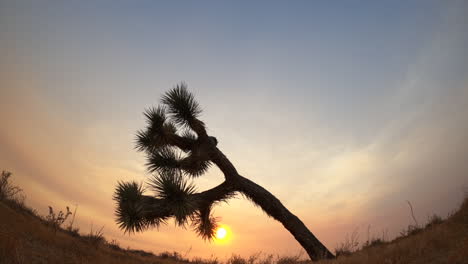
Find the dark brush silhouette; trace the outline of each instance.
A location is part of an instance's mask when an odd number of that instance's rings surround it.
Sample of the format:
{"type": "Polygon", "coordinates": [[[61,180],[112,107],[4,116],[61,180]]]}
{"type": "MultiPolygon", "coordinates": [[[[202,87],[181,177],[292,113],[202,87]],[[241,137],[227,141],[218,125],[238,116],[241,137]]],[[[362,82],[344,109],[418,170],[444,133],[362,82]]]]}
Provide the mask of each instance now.
{"type": "Polygon", "coordinates": [[[0,201],[10,199],[15,199],[22,191],[22,189],[18,187],[11,184],[9,180],[12,175],[12,173],[8,171],[2,171],[1,175],[0,176],[0,201]]]}
{"type": "Polygon", "coordinates": [[[178,225],[186,226],[190,223],[199,236],[206,240],[210,240],[214,237],[217,226],[216,218],[211,213],[213,205],[222,201],[226,201],[237,193],[241,193],[261,208],[266,214],[282,223],[286,229],[290,232],[306,251],[312,260],[316,260],[324,258],[334,258],[333,254],[315,237],[298,217],[293,214],[273,195],[265,189],[252,181],[240,175],[226,156],[217,147],[217,138],[208,135],[204,123],[198,119],[202,111],[194,96],[187,89],[186,85],[182,83],[165,93],[162,99],[162,104],[156,108],[150,108],[145,110],[144,114],[147,120],[146,128],[137,132],[136,148],[147,155],[147,167],[152,176],[147,185],[155,193],[151,195],[144,195],[145,188],[136,182],[119,182],[114,195],[114,199],[117,203],[116,215],[119,227],[127,232],[140,232],[152,227],[157,227],[173,217],[178,225]],[[196,192],[195,186],[187,180],[203,175],[213,163],[224,173],[225,181],[214,188],[201,192],[196,192]]]}

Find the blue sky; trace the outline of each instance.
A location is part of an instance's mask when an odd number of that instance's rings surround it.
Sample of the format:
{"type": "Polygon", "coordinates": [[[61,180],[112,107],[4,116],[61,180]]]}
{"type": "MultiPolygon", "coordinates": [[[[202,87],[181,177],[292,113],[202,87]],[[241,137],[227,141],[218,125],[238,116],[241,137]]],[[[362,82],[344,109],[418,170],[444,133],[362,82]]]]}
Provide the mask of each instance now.
{"type": "MultiPolygon", "coordinates": [[[[349,1],[339,4],[326,1],[211,2],[97,1],[56,2],[52,1],[1,1],[0,12],[1,121],[10,125],[0,128],[0,161],[4,168],[13,171],[27,192],[30,202],[41,209],[52,203],[56,206],[79,203],[83,230],[93,221],[107,225],[109,235],[123,240],[129,245],[156,251],[172,250],[183,251],[193,245],[192,255],[208,256],[215,251],[222,257],[233,252],[247,254],[257,251],[288,253],[299,249],[298,245],[280,225],[269,219],[246,201],[240,199],[216,209],[237,236],[230,246],[205,245],[192,232],[170,228],[133,237],[122,237],[113,223],[111,194],[116,181],[122,179],[145,180],[144,157],[133,149],[134,133],[144,125],[142,110],[157,103],[162,93],[181,81],[186,81],[205,110],[202,117],[226,154],[243,174],[272,191],[316,233],[331,248],[341,241],[344,233],[369,224],[395,235],[409,222],[405,200],[413,201],[421,220],[431,213],[445,214],[455,208],[467,185],[467,143],[468,61],[467,4],[463,1],[349,1]],[[247,228],[242,223],[248,218],[253,224],[247,228]],[[168,238],[170,243],[157,242],[168,238]]],[[[201,189],[216,185],[223,179],[221,173],[214,169],[197,183],[201,189]]]]}

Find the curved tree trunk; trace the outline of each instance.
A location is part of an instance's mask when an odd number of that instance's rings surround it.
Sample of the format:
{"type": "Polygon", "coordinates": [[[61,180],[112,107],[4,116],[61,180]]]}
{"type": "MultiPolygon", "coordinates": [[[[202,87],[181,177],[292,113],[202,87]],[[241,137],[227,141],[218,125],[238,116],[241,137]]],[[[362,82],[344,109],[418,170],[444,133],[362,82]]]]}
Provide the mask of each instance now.
{"type": "Polygon", "coordinates": [[[248,179],[239,175],[236,181],[237,189],[251,200],[262,208],[267,214],[283,224],[284,227],[290,232],[306,251],[310,258],[313,260],[328,258],[334,258],[333,254],[314,236],[299,218],[293,214],[272,194],[262,187],[248,179]]]}
{"type": "Polygon", "coordinates": [[[261,186],[246,178],[238,174],[237,170],[225,155],[216,147],[211,156],[212,160],[220,169],[224,174],[227,182],[233,185],[235,190],[243,194],[264,210],[267,214],[283,224],[284,227],[290,232],[306,251],[311,260],[326,259],[336,258],[310,231],[298,217],[293,214],[272,194],[261,186]]]}

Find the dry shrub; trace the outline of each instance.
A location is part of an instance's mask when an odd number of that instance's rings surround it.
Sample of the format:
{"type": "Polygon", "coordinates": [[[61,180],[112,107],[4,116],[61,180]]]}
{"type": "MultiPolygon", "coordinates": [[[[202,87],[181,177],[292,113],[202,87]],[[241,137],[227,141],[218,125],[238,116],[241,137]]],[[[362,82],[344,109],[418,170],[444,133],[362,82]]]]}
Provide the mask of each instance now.
{"type": "Polygon", "coordinates": [[[275,262],[278,264],[297,264],[299,261],[300,256],[298,255],[296,256],[286,256],[278,257],[277,261],[275,262]]]}
{"type": "Polygon", "coordinates": [[[102,231],[104,227],[103,225],[99,230],[93,231],[93,227],[91,227],[90,233],[82,237],[84,240],[92,245],[96,248],[100,245],[105,243],[106,241],[104,237],[104,235],[102,231]]]}
{"type": "Polygon", "coordinates": [[[273,262],[273,255],[271,254],[267,255],[265,255],[257,260],[257,264],[272,264],[273,262]]]}
{"type": "Polygon", "coordinates": [[[179,253],[175,251],[173,252],[166,251],[161,253],[160,254],[159,252],[158,257],[165,259],[171,259],[175,261],[179,261],[182,260],[182,256],[179,253]]]}
{"type": "Polygon", "coordinates": [[[52,227],[53,228],[55,233],[72,213],[70,211],[68,206],[66,206],[66,212],[61,211],[60,210],[58,214],[56,214],[51,206],[49,206],[49,214],[44,218],[48,225],[52,227]]]}
{"type": "Polygon", "coordinates": [[[258,252],[258,253],[252,255],[247,259],[248,264],[272,264],[274,256],[271,254],[262,254],[262,252],[258,252]]]}
{"type": "Polygon", "coordinates": [[[108,246],[112,249],[120,251],[124,250],[120,247],[120,243],[117,240],[113,239],[108,243],[108,246]]]}
{"type": "Polygon", "coordinates": [[[11,200],[15,198],[16,196],[22,192],[22,189],[17,186],[12,185],[10,182],[10,178],[12,175],[12,173],[7,171],[2,171],[0,178],[0,200],[11,200]]]}
{"type": "Polygon", "coordinates": [[[254,254],[247,258],[244,258],[239,255],[233,254],[230,258],[226,260],[226,264],[302,264],[308,261],[301,260],[303,252],[296,255],[290,256],[277,256],[276,258],[271,254],[264,254],[261,252],[254,254]]]}
{"type": "Polygon", "coordinates": [[[358,250],[359,246],[359,239],[358,230],[357,228],[350,234],[352,235],[346,234],[345,239],[345,240],[338,245],[335,249],[335,254],[337,257],[340,256],[344,256],[349,255],[358,250]]]}
{"type": "Polygon", "coordinates": [[[415,225],[408,225],[407,228],[400,231],[400,236],[402,237],[406,237],[415,235],[423,231],[423,228],[420,227],[415,225]]]}
{"type": "Polygon", "coordinates": [[[195,264],[218,264],[222,263],[218,260],[218,258],[212,255],[209,259],[206,259],[198,257],[193,258],[190,262],[190,263],[195,264]]]}
{"type": "Polygon", "coordinates": [[[37,212],[33,209],[30,208],[25,205],[25,196],[21,188],[12,184],[10,181],[12,173],[7,171],[2,171],[0,178],[0,201],[1,201],[8,205],[13,209],[20,212],[25,213],[32,215],[37,215],[37,212]]]}
{"type": "Polygon", "coordinates": [[[239,255],[233,254],[228,260],[227,258],[226,264],[246,264],[248,263],[247,260],[243,258],[239,255]]]}

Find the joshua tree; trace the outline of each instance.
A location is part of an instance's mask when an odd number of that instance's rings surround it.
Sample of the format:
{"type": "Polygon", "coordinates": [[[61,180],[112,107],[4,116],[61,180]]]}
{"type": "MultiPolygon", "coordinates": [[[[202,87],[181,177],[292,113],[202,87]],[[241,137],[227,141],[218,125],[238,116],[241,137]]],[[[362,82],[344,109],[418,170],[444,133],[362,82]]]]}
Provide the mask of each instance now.
{"type": "Polygon", "coordinates": [[[114,199],[117,203],[116,216],[119,227],[127,232],[139,232],[164,223],[170,218],[174,218],[176,223],[181,226],[191,225],[198,235],[207,240],[211,240],[214,236],[217,225],[217,220],[212,214],[212,206],[221,201],[226,201],[238,193],[242,194],[262,209],[267,214],[283,224],[286,229],[290,232],[306,251],[312,260],[324,258],[334,258],[333,254],[315,237],[298,217],[293,214],[273,195],[265,189],[252,181],[240,175],[229,160],[217,146],[217,139],[207,134],[205,125],[199,118],[202,111],[193,94],[188,91],[186,85],[182,83],[165,93],[161,100],[162,104],[155,108],[146,109],[144,113],[147,121],[146,128],[137,132],[136,143],[137,150],[146,153],[147,159],[146,167],[152,176],[146,186],[153,191],[153,195],[144,195],[146,188],[136,182],[119,182],[114,195],[114,199]],[[189,180],[203,175],[213,163],[223,172],[225,178],[224,182],[213,188],[202,192],[196,192],[195,187],[189,180]]]}

